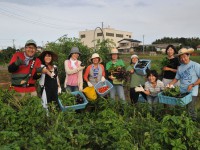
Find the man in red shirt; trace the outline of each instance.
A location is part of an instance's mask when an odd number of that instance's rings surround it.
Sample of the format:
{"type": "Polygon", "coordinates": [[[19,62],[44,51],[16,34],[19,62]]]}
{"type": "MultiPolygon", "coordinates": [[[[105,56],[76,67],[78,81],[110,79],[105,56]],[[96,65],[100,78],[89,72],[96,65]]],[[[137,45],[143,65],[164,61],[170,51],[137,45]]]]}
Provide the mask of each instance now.
{"type": "Polygon", "coordinates": [[[46,73],[48,72],[46,68],[41,68],[41,61],[37,58],[35,57],[37,46],[35,41],[33,40],[28,40],[25,45],[25,51],[23,52],[16,52],[11,59],[10,64],[9,62],[8,71],[13,74],[11,74],[11,85],[10,89],[14,89],[17,92],[22,94],[23,96],[25,93],[29,93],[33,96],[37,96],[36,88],[35,86],[36,80],[40,78],[41,74],[42,73],[46,73]]]}

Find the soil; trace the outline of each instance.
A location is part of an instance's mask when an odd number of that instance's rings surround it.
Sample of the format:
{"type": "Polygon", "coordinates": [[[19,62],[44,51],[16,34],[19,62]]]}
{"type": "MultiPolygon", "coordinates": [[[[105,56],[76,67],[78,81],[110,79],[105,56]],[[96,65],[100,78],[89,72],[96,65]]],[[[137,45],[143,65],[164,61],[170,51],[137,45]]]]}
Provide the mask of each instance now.
{"type": "Polygon", "coordinates": [[[0,88],[8,88],[10,84],[10,74],[7,69],[7,66],[0,66],[0,88]]]}

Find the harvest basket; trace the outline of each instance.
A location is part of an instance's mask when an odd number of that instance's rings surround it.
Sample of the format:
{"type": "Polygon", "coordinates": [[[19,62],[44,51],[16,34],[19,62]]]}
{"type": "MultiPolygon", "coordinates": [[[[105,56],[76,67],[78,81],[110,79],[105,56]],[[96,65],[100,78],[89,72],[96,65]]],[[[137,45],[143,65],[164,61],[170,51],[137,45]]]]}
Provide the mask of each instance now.
{"type": "Polygon", "coordinates": [[[162,103],[171,105],[175,105],[184,106],[191,102],[192,100],[192,93],[190,93],[182,98],[171,97],[163,95],[163,94],[161,91],[159,94],[158,92],[159,103],[162,103]]]}
{"type": "Polygon", "coordinates": [[[113,86],[108,80],[103,81],[105,82],[99,81],[94,87],[98,95],[103,96],[104,96],[109,93],[113,86]],[[102,93],[101,93],[97,90],[100,88],[105,87],[108,86],[108,89],[102,93]]]}
{"type": "Polygon", "coordinates": [[[149,69],[150,69],[151,65],[151,60],[145,59],[139,59],[138,61],[134,66],[134,70],[135,70],[137,74],[142,75],[143,75],[143,76],[147,74],[146,70],[149,69]],[[142,65],[141,69],[139,66],[140,64],[144,64],[146,65],[142,65]]]}
{"type": "Polygon", "coordinates": [[[79,104],[68,106],[63,106],[61,101],[59,98],[58,101],[59,105],[62,111],[65,111],[71,109],[77,110],[80,109],[84,109],[86,106],[88,102],[86,98],[83,93],[79,91],[74,91],[76,92],[71,92],[72,95],[76,95],[75,96],[79,94],[82,98],[83,98],[84,102],[85,103],[79,104]]]}

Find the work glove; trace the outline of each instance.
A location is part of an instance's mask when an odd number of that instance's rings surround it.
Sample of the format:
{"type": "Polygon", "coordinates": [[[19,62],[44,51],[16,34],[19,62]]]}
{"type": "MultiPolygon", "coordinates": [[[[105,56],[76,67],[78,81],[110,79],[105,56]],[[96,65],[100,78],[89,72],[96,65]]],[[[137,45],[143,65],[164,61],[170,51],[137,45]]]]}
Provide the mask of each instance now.
{"type": "Polygon", "coordinates": [[[174,85],[168,84],[167,83],[166,88],[175,88],[174,85]]]}
{"type": "Polygon", "coordinates": [[[92,87],[93,86],[88,80],[87,85],[88,83],[88,87],[92,87]]]}
{"type": "Polygon", "coordinates": [[[61,91],[61,87],[58,87],[58,94],[61,94],[62,90],[61,91]]]}
{"type": "Polygon", "coordinates": [[[106,80],[104,76],[102,76],[101,79],[102,82],[106,82],[104,81],[106,80]]]}
{"type": "Polygon", "coordinates": [[[17,56],[17,61],[16,59],[15,64],[17,66],[19,66],[25,63],[18,57],[17,56]]]}
{"type": "Polygon", "coordinates": [[[53,71],[50,76],[51,78],[55,78],[55,73],[53,71]]]}
{"type": "Polygon", "coordinates": [[[82,92],[83,88],[84,87],[79,87],[79,91],[82,92]]]}
{"type": "Polygon", "coordinates": [[[144,89],[141,85],[136,87],[135,86],[135,91],[138,92],[143,92],[144,90],[144,89]]]}

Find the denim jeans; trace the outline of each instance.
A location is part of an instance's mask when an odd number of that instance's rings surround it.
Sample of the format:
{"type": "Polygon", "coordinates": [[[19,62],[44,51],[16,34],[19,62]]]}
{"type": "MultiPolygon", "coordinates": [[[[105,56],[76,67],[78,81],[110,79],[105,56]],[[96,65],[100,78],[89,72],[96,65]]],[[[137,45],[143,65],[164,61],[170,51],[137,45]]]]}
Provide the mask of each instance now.
{"type": "Polygon", "coordinates": [[[147,96],[147,102],[149,103],[149,107],[150,111],[154,112],[155,108],[154,104],[155,106],[156,102],[157,104],[159,100],[158,97],[159,96],[149,96],[151,95],[147,96]]]}
{"type": "Polygon", "coordinates": [[[115,98],[116,94],[117,94],[120,100],[125,100],[124,90],[122,85],[113,85],[113,87],[110,92],[110,97],[115,100],[115,98]]]}
{"type": "Polygon", "coordinates": [[[71,86],[67,85],[66,90],[67,91],[71,92],[78,91],[78,86],[71,86]]]}
{"type": "Polygon", "coordinates": [[[192,120],[196,120],[197,118],[197,114],[195,108],[196,103],[197,99],[197,96],[192,96],[192,100],[187,106],[188,112],[190,117],[192,117],[192,120]]]}

